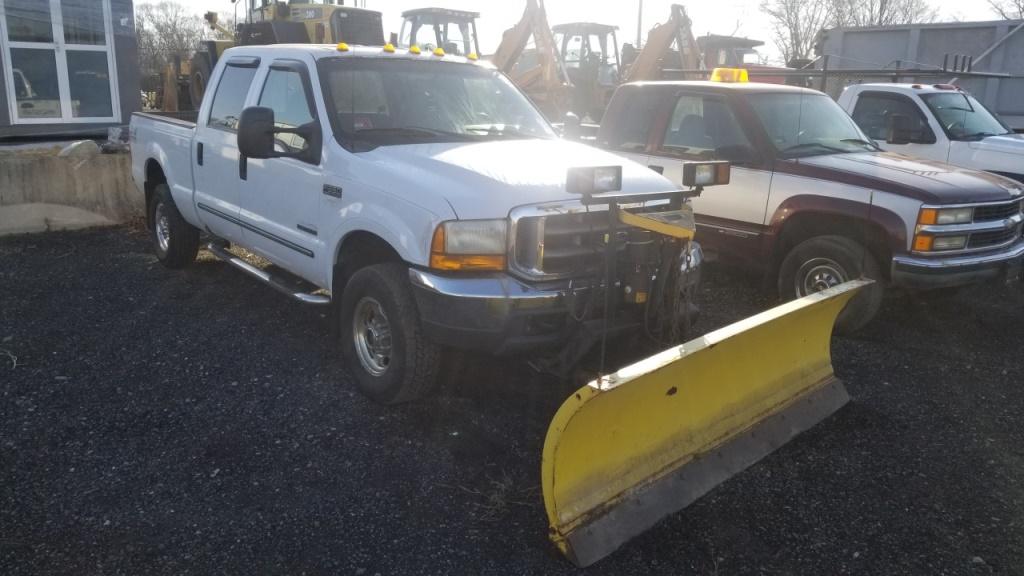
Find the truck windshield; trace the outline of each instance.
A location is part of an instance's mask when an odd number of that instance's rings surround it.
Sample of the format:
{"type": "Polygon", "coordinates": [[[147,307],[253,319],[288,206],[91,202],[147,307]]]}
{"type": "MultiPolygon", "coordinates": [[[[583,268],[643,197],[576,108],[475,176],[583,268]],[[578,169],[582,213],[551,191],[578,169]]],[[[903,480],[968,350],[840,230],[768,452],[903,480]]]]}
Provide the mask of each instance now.
{"type": "Polygon", "coordinates": [[[938,120],[950,138],[954,140],[969,140],[1011,133],[1010,129],[971,95],[959,92],[926,94],[922,96],[926,104],[938,120]]]}
{"type": "Polygon", "coordinates": [[[879,149],[859,128],[841,107],[824,94],[784,93],[752,94],[747,98],[779,154],[785,158],[793,158],[817,155],[874,151],[879,149]]]}
{"type": "Polygon", "coordinates": [[[478,141],[482,140],[552,138],[556,137],[549,124],[524,95],[501,72],[471,64],[374,58],[337,58],[320,61],[321,75],[332,125],[342,144],[366,147],[432,142],[478,141]]]}

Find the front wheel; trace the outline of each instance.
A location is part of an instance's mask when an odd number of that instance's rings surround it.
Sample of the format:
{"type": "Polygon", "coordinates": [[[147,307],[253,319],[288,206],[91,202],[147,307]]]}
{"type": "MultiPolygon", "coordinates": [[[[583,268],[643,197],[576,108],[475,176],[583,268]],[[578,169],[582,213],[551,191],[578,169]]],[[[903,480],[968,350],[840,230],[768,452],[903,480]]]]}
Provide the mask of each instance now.
{"type": "Polygon", "coordinates": [[[374,400],[384,404],[396,404],[415,400],[426,396],[436,388],[441,357],[441,348],[425,336],[421,328],[419,317],[408,279],[408,271],[405,265],[390,263],[376,265],[361,269],[352,276],[344,290],[339,309],[342,352],[361,392],[374,400]]]}
{"type": "Polygon", "coordinates": [[[780,269],[778,284],[780,296],[787,301],[813,294],[852,280],[865,277],[875,280],[875,284],[866,288],[849,303],[837,319],[835,330],[841,334],[849,334],[866,326],[878,314],[884,295],[880,271],[875,257],[864,247],[852,239],[840,236],[819,236],[805,241],[793,248],[785,257],[780,269]]]}

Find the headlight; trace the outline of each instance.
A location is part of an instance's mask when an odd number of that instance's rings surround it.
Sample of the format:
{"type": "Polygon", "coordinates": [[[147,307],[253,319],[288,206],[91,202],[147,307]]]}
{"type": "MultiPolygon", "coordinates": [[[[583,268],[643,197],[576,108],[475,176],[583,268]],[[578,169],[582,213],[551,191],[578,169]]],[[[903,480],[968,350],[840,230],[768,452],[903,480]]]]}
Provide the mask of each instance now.
{"type": "Polygon", "coordinates": [[[927,225],[942,225],[971,223],[973,219],[973,208],[955,208],[945,209],[925,208],[920,211],[919,215],[918,224],[927,225]]]}
{"type": "Polygon", "coordinates": [[[938,251],[961,250],[965,248],[967,241],[967,236],[943,236],[941,237],[935,237],[932,243],[932,250],[938,251]]]}
{"type": "Polygon", "coordinates": [[[958,236],[934,236],[927,234],[918,234],[914,240],[914,251],[919,252],[936,252],[961,250],[965,248],[967,243],[967,236],[962,235],[958,236]]]}
{"type": "Polygon", "coordinates": [[[435,230],[431,245],[430,267],[439,270],[504,270],[506,265],[507,231],[507,220],[492,220],[451,221],[443,223],[435,230]]]}

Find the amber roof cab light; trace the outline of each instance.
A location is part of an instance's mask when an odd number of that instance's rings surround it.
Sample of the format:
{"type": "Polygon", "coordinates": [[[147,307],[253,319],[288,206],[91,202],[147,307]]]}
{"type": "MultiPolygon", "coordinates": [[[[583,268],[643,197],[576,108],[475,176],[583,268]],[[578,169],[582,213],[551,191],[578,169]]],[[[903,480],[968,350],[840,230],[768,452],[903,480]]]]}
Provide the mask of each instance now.
{"type": "Polygon", "coordinates": [[[745,83],[749,82],[749,74],[746,69],[736,68],[715,68],[712,72],[710,79],[712,82],[731,83],[745,83]]]}

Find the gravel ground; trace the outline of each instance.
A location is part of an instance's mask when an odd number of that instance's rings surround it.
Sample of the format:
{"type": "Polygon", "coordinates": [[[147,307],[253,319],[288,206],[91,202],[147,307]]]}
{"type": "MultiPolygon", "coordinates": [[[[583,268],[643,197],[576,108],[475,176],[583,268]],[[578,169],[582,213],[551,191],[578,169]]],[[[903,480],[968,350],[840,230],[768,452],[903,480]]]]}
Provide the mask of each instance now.
{"type": "MultiPolygon", "coordinates": [[[[566,383],[534,375],[519,362],[466,359],[449,368],[444,392],[428,402],[386,410],[355,394],[333,347],[323,311],[292,303],[207,256],[188,272],[167,272],[152,257],[145,234],[130,227],[0,239],[0,575],[54,574],[565,574],[577,572],[549,546],[538,484],[540,451],[547,423],[568,388],[566,383]]],[[[995,286],[976,289],[940,302],[891,297],[880,320],[856,338],[835,340],[835,363],[854,400],[837,415],[585,572],[596,574],[1024,574],[1024,432],[1021,428],[1024,289],[995,286]]],[[[753,279],[711,267],[706,272],[704,330],[770,306],[753,279]]]]}

